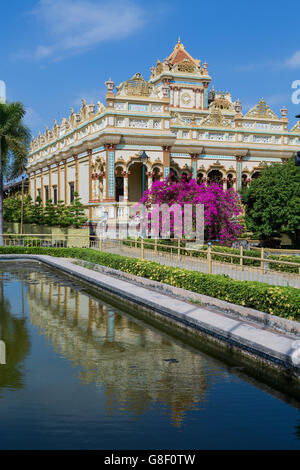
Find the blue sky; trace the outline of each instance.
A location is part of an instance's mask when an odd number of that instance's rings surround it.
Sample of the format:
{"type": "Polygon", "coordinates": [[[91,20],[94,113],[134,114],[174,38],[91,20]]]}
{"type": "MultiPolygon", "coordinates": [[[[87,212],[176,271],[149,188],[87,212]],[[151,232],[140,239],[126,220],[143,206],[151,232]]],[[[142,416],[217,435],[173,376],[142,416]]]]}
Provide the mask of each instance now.
{"type": "Polygon", "coordinates": [[[179,36],[192,56],[208,63],[209,72],[216,90],[231,92],[233,99],[241,98],[244,113],[263,96],[278,115],[282,105],[288,106],[290,123],[296,122],[294,115],[300,113],[300,106],[292,103],[292,82],[300,79],[300,43],[299,24],[300,2],[295,0],[285,3],[266,0],[238,1],[180,1],[154,0],[150,2],[135,0],[25,0],[1,1],[0,56],[0,80],[6,81],[8,101],[20,100],[25,104],[27,111],[26,121],[35,135],[47,125],[52,128],[54,118],[59,121],[64,116],[69,116],[70,106],[79,109],[82,96],[89,101],[104,101],[106,89],[104,83],[110,75],[117,85],[137,72],[149,79],[149,69],[158,59],[163,59],[170,54],[179,36]]]}

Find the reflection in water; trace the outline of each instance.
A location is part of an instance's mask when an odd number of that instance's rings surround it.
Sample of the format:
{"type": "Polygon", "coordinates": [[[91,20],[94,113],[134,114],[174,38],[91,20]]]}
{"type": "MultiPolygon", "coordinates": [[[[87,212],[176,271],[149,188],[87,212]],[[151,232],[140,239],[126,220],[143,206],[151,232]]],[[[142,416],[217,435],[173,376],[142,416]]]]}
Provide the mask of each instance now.
{"type": "Polygon", "coordinates": [[[0,396],[1,394],[1,389],[8,388],[15,389],[19,389],[23,387],[24,378],[23,375],[22,362],[28,354],[30,350],[30,341],[28,331],[25,325],[26,321],[25,317],[18,318],[14,316],[10,303],[4,296],[4,281],[9,281],[11,276],[0,271],[0,338],[6,343],[6,364],[0,366],[0,396]]]}
{"type": "Polygon", "coordinates": [[[117,412],[120,408],[131,412],[136,415],[141,415],[156,402],[164,403],[170,410],[172,421],[176,426],[180,426],[186,411],[194,409],[200,401],[204,400],[207,383],[203,367],[203,358],[183,348],[179,345],[135,320],[97,299],[91,298],[67,285],[44,278],[38,273],[31,273],[27,294],[31,322],[38,327],[40,332],[44,334],[50,339],[54,349],[75,364],[81,366],[80,379],[82,383],[94,382],[99,386],[106,385],[106,408],[109,415],[117,412]]]}

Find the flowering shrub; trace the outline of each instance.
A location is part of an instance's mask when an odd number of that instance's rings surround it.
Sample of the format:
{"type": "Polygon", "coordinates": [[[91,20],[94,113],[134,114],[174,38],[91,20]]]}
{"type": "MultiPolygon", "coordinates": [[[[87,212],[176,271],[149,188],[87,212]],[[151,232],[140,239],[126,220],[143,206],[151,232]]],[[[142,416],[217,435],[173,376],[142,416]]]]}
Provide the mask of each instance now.
{"type": "MultiPolygon", "coordinates": [[[[217,183],[211,183],[209,186],[204,183],[198,184],[196,179],[182,179],[178,182],[172,182],[169,177],[163,181],[156,181],[152,184],[151,188],[145,191],[139,203],[145,205],[152,217],[154,212],[160,210],[157,208],[163,204],[170,206],[176,205],[181,214],[184,219],[184,213],[183,209],[185,204],[192,204],[192,218],[195,226],[196,212],[196,206],[200,204],[204,204],[204,218],[205,238],[208,240],[218,240],[223,244],[229,244],[237,238],[241,233],[243,229],[242,225],[238,222],[237,217],[242,211],[241,203],[239,195],[231,188],[224,191],[221,185],[217,183]]],[[[171,214],[170,222],[171,224],[170,231],[172,236],[176,231],[176,215],[174,210],[171,214]]],[[[161,231],[162,217],[160,213],[159,220],[161,231]]]]}

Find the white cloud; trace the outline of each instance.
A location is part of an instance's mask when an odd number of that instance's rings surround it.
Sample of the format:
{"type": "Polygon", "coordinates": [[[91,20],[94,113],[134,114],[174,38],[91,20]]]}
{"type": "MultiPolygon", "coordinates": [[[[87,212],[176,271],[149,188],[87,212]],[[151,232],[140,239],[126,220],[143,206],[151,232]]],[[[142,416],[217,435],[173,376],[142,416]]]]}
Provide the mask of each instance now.
{"type": "Polygon", "coordinates": [[[130,0],[111,0],[107,2],[100,0],[40,0],[37,6],[32,13],[40,25],[48,36],[48,40],[44,44],[40,44],[30,53],[22,54],[23,58],[32,58],[38,60],[53,58],[58,60],[67,55],[71,55],[79,53],[105,41],[125,38],[140,29],[144,24],[146,20],[146,14],[144,10],[130,0]]]}
{"type": "Polygon", "coordinates": [[[300,67],[300,50],[297,50],[292,56],[286,60],[286,65],[291,68],[296,68],[300,67]]]}

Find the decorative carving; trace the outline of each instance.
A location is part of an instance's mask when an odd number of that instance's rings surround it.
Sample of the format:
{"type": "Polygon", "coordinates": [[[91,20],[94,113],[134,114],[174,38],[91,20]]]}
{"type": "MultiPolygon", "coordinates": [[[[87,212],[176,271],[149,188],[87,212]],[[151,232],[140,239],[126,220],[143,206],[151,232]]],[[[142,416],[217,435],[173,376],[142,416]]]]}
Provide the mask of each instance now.
{"type": "Polygon", "coordinates": [[[261,118],[278,120],[278,116],[273,112],[267,104],[265,100],[262,98],[257,105],[250,109],[245,115],[245,117],[261,118]]]}
{"type": "Polygon", "coordinates": [[[209,107],[212,108],[220,109],[224,109],[230,111],[234,111],[234,108],[232,103],[230,94],[220,93],[222,94],[216,94],[214,95],[215,97],[213,101],[211,103],[209,107]]]}
{"type": "Polygon", "coordinates": [[[173,124],[184,125],[185,123],[183,119],[182,118],[179,113],[175,112],[177,113],[172,113],[172,122],[173,124]]]}
{"type": "Polygon", "coordinates": [[[242,105],[240,100],[238,99],[237,99],[234,105],[235,111],[237,114],[241,114],[242,110],[242,105]]]}
{"type": "Polygon", "coordinates": [[[161,61],[157,60],[157,63],[155,69],[155,75],[158,75],[162,73],[164,68],[163,63],[161,61]]]}
{"type": "Polygon", "coordinates": [[[224,117],[222,114],[221,110],[213,107],[211,110],[210,114],[204,119],[201,125],[203,127],[217,127],[228,128],[232,128],[232,122],[224,117]]]}
{"type": "Polygon", "coordinates": [[[195,73],[196,71],[196,66],[186,58],[180,62],[177,63],[174,68],[175,70],[176,71],[186,73],[195,73]]]}
{"type": "Polygon", "coordinates": [[[106,108],[105,107],[99,100],[97,103],[97,107],[96,114],[100,114],[104,112],[106,108]]]}
{"type": "Polygon", "coordinates": [[[117,88],[118,92],[123,86],[126,94],[130,96],[148,96],[152,93],[153,86],[152,84],[144,80],[144,79],[140,73],[136,73],[132,78],[123,83],[118,87],[117,88]]]}
{"type": "Polygon", "coordinates": [[[190,103],[191,102],[191,98],[189,93],[183,93],[181,97],[181,100],[184,105],[186,105],[190,103]]]}
{"type": "Polygon", "coordinates": [[[290,132],[292,133],[299,134],[300,134],[300,121],[298,121],[293,127],[290,132]]]}

